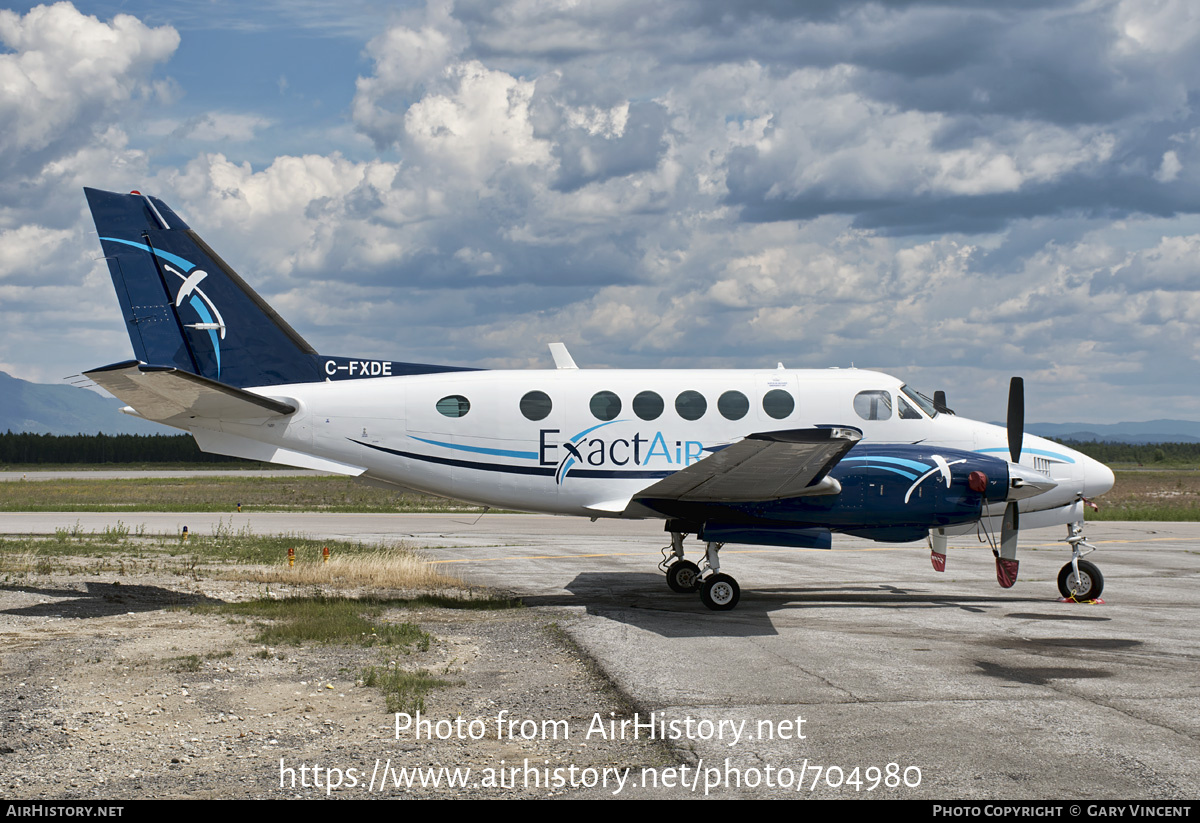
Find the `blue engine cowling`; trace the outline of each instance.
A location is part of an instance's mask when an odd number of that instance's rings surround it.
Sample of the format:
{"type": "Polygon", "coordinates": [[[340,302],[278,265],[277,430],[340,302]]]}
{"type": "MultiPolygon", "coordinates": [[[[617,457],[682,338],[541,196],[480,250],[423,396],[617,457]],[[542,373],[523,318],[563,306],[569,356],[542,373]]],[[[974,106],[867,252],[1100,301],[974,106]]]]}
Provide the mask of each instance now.
{"type": "Polygon", "coordinates": [[[982,516],[984,503],[998,504],[1001,511],[1008,495],[1009,477],[1008,464],[1001,459],[968,451],[919,445],[888,445],[859,443],[828,474],[841,484],[841,493],[748,503],[682,506],[669,514],[678,519],[669,523],[667,528],[697,534],[701,539],[722,542],[814,548],[829,548],[829,540],[821,535],[823,529],[886,542],[905,542],[923,539],[930,529],[976,522],[982,516]]]}

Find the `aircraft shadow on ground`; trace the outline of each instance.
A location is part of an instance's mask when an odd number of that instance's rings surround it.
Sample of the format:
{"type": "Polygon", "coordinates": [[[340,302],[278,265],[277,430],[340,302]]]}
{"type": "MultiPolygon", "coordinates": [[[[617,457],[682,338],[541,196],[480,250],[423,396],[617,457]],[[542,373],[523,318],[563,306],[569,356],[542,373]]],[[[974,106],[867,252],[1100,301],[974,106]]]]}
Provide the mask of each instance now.
{"type": "MultiPolygon", "coordinates": [[[[566,594],[522,597],[526,605],[585,607],[587,612],[650,631],[665,637],[772,636],[779,634],[771,620],[772,614],[811,608],[871,610],[918,609],[947,609],[983,614],[1019,605],[1045,604],[1044,598],[1014,596],[1010,593],[1000,593],[995,596],[914,591],[890,584],[866,584],[831,586],[777,586],[742,589],[740,602],[734,610],[721,612],[705,608],[698,593],[682,594],[669,590],[662,575],[636,572],[584,572],[565,585],[566,594]]],[[[1062,614],[1061,619],[1105,619],[1062,614]]],[[[1038,619],[1057,619],[1061,616],[1038,614],[1038,619]]],[[[1022,612],[1028,620],[1032,613],[1022,612]]]]}
{"type": "Polygon", "coordinates": [[[44,588],[9,584],[0,586],[0,591],[13,591],[50,598],[49,602],[1,610],[5,614],[20,616],[55,617],[80,619],[159,610],[170,607],[184,607],[202,604],[216,604],[222,601],[198,594],[183,593],[156,586],[136,585],[125,585],[114,583],[89,582],[84,584],[84,590],[69,587],[59,588],[44,588]]]}

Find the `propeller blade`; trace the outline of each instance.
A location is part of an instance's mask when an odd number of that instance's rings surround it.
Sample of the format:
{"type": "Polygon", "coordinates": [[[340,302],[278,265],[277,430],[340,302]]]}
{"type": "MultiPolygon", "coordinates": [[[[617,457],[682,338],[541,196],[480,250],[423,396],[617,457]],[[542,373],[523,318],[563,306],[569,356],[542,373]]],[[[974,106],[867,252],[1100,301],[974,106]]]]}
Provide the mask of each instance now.
{"type": "Polygon", "coordinates": [[[1007,430],[1011,461],[1019,464],[1022,448],[1024,421],[1024,392],[1023,379],[1019,377],[1012,377],[1010,384],[1007,418],[1007,430]]]}
{"type": "Polygon", "coordinates": [[[1002,588],[1010,588],[1015,584],[1018,574],[1018,561],[1016,557],[1019,527],[1019,513],[1016,501],[1007,503],[1002,523],[1000,552],[996,559],[997,581],[1002,588]]]}

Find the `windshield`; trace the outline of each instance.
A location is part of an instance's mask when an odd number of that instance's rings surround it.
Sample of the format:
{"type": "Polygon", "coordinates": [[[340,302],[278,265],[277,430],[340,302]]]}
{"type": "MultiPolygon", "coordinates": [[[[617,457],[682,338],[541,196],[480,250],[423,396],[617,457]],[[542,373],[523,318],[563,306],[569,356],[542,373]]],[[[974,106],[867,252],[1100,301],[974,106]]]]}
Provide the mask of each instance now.
{"type": "Polygon", "coordinates": [[[901,387],[902,393],[915,403],[931,418],[936,417],[938,413],[932,400],[921,393],[905,385],[901,387]]]}

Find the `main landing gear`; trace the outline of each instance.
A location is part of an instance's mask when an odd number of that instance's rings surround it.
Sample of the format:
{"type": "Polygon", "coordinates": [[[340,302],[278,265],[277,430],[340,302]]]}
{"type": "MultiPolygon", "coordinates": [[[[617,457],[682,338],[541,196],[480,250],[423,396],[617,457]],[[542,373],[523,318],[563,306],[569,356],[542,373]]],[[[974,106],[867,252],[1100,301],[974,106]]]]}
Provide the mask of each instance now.
{"type": "Polygon", "coordinates": [[[1096,551],[1095,547],[1085,540],[1082,521],[1068,525],[1068,536],[1064,539],[1072,548],[1072,559],[1060,571],[1058,578],[1058,585],[1060,592],[1064,598],[1080,601],[1098,600],[1102,592],[1104,584],[1103,578],[1097,566],[1081,557],[1096,551]]]}
{"type": "Polygon", "coordinates": [[[675,592],[688,593],[699,591],[701,600],[708,608],[719,611],[732,610],[740,600],[740,588],[733,577],[720,573],[718,553],[723,544],[712,542],[707,543],[703,570],[693,562],[684,559],[683,539],[685,534],[671,531],[671,546],[663,549],[664,558],[659,568],[666,572],[668,586],[675,592]]]}

